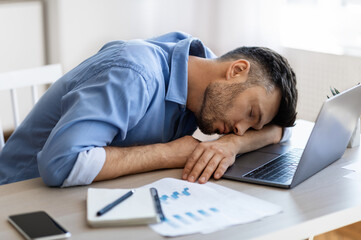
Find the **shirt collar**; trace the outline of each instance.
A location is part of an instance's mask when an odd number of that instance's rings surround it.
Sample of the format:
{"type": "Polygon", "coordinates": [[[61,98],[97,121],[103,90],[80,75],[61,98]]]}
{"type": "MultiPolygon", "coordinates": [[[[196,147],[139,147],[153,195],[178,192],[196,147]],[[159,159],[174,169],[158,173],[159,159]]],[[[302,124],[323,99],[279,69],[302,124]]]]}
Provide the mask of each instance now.
{"type": "Polygon", "coordinates": [[[175,102],[181,105],[185,105],[183,107],[184,110],[187,101],[187,97],[188,75],[188,60],[189,54],[201,57],[208,57],[203,44],[200,40],[190,37],[178,42],[175,47],[172,55],[171,62],[171,70],[169,82],[168,90],[166,94],[165,100],[175,102]]]}

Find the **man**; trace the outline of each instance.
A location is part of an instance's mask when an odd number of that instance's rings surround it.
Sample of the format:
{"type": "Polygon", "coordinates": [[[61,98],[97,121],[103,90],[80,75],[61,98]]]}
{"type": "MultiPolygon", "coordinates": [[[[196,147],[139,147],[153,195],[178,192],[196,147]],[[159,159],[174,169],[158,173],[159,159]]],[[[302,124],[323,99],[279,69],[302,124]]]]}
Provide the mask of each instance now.
{"type": "Polygon", "coordinates": [[[44,182],[50,186],[69,186],[89,184],[95,181],[110,179],[129,174],[165,168],[175,168],[184,167],[182,179],[204,183],[213,175],[215,179],[219,179],[229,166],[233,164],[236,154],[253,150],[266,145],[279,142],[282,137],[282,128],[294,125],[297,96],[295,75],[285,59],[278,54],[266,48],[240,48],[218,58],[199,40],[186,34],[177,32],[147,40],[117,41],[106,44],[97,54],[83,62],[52,85],[9,139],[0,155],[0,184],[13,182],[41,176],[44,182]],[[218,133],[226,134],[214,142],[200,142],[191,136],[198,126],[206,134],[218,133]]]}

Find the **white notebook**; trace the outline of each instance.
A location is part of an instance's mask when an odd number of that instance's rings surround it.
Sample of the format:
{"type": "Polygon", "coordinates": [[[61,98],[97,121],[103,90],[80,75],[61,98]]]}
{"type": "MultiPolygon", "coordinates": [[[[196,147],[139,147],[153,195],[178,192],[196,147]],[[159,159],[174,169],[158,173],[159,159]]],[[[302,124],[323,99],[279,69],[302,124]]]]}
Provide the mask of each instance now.
{"type": "Polygon", "coordinates": [[[106,227],[128,225],[150,224],[160,222],[159,218],[153,198],[149,189],[145,188],[135,189],[135,193],[103,215],[97,217],[97,212],[104,207],[117,199],[127,193],[131,189],[112,189],[90,188],[89,187],[87,197],[87,220],[89,225],[93,227],[106,227]]]}

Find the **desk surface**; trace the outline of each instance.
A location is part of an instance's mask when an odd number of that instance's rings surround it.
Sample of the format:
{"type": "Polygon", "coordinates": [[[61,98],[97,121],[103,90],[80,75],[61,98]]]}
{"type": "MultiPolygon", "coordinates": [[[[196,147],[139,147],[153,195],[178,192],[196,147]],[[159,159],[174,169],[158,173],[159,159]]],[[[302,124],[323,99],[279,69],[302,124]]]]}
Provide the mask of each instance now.
{"type": "MultiPolygon", "coordinates": [[[[234,226],[211,234],[199,234],[177,237],[177,239],[301,239],[353,223],[361,220],[361,182],[342,177],[351,171],[340,168],[344,165],[358,161],[361,157],[361,147],[351,149],[347,149],[343,157],[328,167],[291,190],[287,190],[222,179],[217,181],[211,180],[216,183],[268,201],[283,206],[283,212],[279,214],[248,224],[234,226]]],[[[0,186],[0,239],[22,239],[20,234],[7,222],[7,215],[40,210],[46,211],[68,230],[72,233],[72,239],[127,239],[159,239],[163,238],[147,226],[124,227],[114,228],[90,228],[86,223],[86,194],[89,186],[68,188],[64,189],[46,187],[40,178],[0,186]]],[[[181,178],[182,169],[173,169],[171,170],[163,170],[123,177],[114,180],[96,183],[91,185],[92,187],[113,188],[135,188],[155,181],[165,177],[181,178]]],[[[305,131],[294,131],[294,138],[300,133],[305,131]]]]}

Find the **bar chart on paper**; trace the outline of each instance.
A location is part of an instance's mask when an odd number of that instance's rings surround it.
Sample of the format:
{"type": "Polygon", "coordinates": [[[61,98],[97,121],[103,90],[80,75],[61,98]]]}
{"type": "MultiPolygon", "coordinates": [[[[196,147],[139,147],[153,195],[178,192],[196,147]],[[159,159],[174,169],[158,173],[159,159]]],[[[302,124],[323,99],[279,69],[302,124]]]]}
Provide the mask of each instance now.
{"type": "Polygon", "coordinates": [[[165,223],[174,228],[188,228],[202,221],[207,222],[213,217],[215,217],[219,212],[218,208],[210,205],[208,206],[203,204],[196,209],[189,200],[194,199],[190,191],[189,187],[185,187],[179,191],[174,191],[167,195],[168,194],[161,195],[160,198],[163,208],[168,209],[167,205],[183,205],[182,211],[179,211],[180,208],[177,208],[177,211],[166,211],[173,214],[167,214],[166,216],[165,223]]]}
{"type": "MultiPolygon", "coordinates": [[[[222,229],[231,225],[257,220],[263,216],[258,212],[254,214],[248,209],[244,209],[244,207],[238,207],[240,199],[242,204],[247,205],[246,202],[253,201],[255,198],[237,192],[220,186],[215,189],[216,185],[211,183],[204,184],[203,185],[175,179],[166,178],[143,187],[154,187],[158,189],[159,196],[165,217],[163,223],[151,225],[152,229],[164,236],[176,236],[195,233],[199,232],[206,233],[222,229]]],[[[281,209],[277,206],[273,214],[278,213],[281,209]]],[[[262,214],[266,217],[267,213],[262,214]]]]}
{"type": "Polygon", "coordinates": [[[190,184],[186,182],[183,182],[183,186],[171,187],[167,185],[168,189],[164,189],[164,187],[158,187],[159,191],[161,204],[165,215],[165,221],[160,225],[156,225],[155,227],[167,232],[167,235],[176,234],[188,234],[201,231],[209,231],[223,227],[225,222],[222,218],[221,211],[218,207],[219,203],[215,203],[204,198],[204,190],[195,184],[190,184]],[[184,186],[186,185],[192,185],[190,186],[184,186]]]}
{"type": "Polygon", "coordinates": [[[189,196],[191,195],[189,191],[189,188],[188,187],[184,188],[181,192],[180,194],[178,191],[174,191],[170,196],[168,195],[162,195],[160,198],[161,202],[165,204],[169,204],[169,201],[166,201],[171,199],[176,200],[183,196],[189,196]]]}

